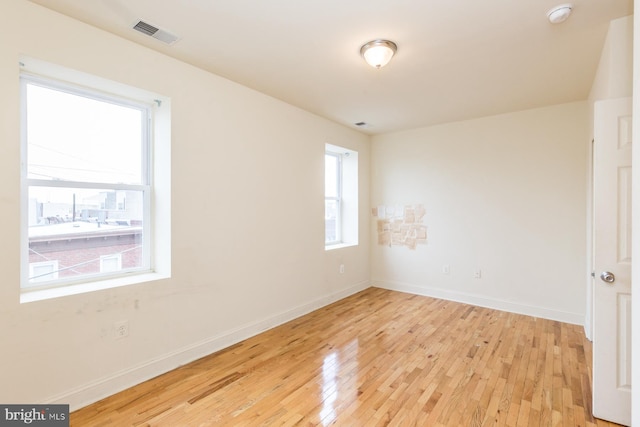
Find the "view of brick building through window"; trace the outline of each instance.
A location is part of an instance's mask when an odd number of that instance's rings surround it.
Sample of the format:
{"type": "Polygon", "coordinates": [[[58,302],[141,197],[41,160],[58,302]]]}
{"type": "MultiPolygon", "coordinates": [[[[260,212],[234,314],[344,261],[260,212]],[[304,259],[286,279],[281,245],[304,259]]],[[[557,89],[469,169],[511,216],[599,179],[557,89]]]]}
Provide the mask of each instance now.
{"type": "Polygon", "coordinates": [[[42,202],[37,198],[30,198],[29,239],[29,278],[32,283],[137,268],[142,265],[142,213],[140,209],[142,194],[136,191],[107,191],[87,193],[81,198],[68,189],[70,203],[52,203],[42,202]],[[74,211],[74,202],[77,198],[74,211]]]}

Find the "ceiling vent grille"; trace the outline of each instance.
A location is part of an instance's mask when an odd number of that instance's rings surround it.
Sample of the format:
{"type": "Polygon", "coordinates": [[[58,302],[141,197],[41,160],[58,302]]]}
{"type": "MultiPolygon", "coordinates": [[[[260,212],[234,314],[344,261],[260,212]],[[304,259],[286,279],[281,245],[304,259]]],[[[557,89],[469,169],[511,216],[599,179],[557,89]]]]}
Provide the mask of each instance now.
{"type": "Polygon", "coordinates": [[[150,24],[143,21],[138,21],[132,28],[146,35],[150,36],[167,44],[171,44],[175,43],[178,39],[178,37],[164,30],[158,28],[150,24]]]}

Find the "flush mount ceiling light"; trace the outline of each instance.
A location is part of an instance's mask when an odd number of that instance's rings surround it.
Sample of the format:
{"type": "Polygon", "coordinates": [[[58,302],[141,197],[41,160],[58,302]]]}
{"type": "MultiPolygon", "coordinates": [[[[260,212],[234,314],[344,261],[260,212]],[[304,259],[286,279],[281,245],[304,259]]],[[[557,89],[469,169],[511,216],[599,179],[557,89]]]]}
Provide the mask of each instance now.
{"type": "Polygon", "coordinates": [[[558,24],[566,21],[571,13],[573,8],[572,4],[562,4],[551,9],[547,12],[547,16],[549,20],[552,24],[558,24]]]}
{"type": "Polygon", "coordinates": [[[393,42],[386,40],[377,39],[369,42],[363,45],[359,51],[367,63],[373,67],[378,69],[386,65],[397,51],[397,45],[393,42]]]}

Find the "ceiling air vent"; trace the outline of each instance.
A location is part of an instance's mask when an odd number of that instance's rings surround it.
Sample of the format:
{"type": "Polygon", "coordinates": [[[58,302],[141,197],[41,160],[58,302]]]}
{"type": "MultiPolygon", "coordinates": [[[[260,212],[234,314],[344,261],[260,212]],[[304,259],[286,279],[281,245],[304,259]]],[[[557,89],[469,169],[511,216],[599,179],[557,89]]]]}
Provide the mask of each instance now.
{"type": "Polygon", "coordinates": [[[172,44],[178,40],[178,37],[164,30],[158,28],[150,24],[143,21],[138,21],[132,28],[146,35],[150,36],[167,44],[172,44]]]}

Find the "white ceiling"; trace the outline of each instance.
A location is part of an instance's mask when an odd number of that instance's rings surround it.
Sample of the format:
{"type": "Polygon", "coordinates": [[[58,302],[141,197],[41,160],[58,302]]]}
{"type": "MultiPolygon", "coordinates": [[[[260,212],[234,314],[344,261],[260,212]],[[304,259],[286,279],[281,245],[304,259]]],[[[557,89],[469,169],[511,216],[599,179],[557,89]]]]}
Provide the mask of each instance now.
{"type": "Polygon", "coordinates": [[[586,99],[594,78],[609,21],[633,13],[633,0],[573,0],[573,14],[564,24],[552,25],[546,20],[546,12],[563,1],[543,0],[175,0],[30,0],[39,4],[212,72],[332,120],[371,134],[400,130],[586,99]],[[398,52],[389,65],[378,70],[367,65],[358,54],[361,45],[378,37],[397,42],[398,52]],[[180,37],[174,45],[168,45],[131,29],[140,19],[180,37]],[[366,126],[357,128],[355,122],[367,122],[366,126]]]}

